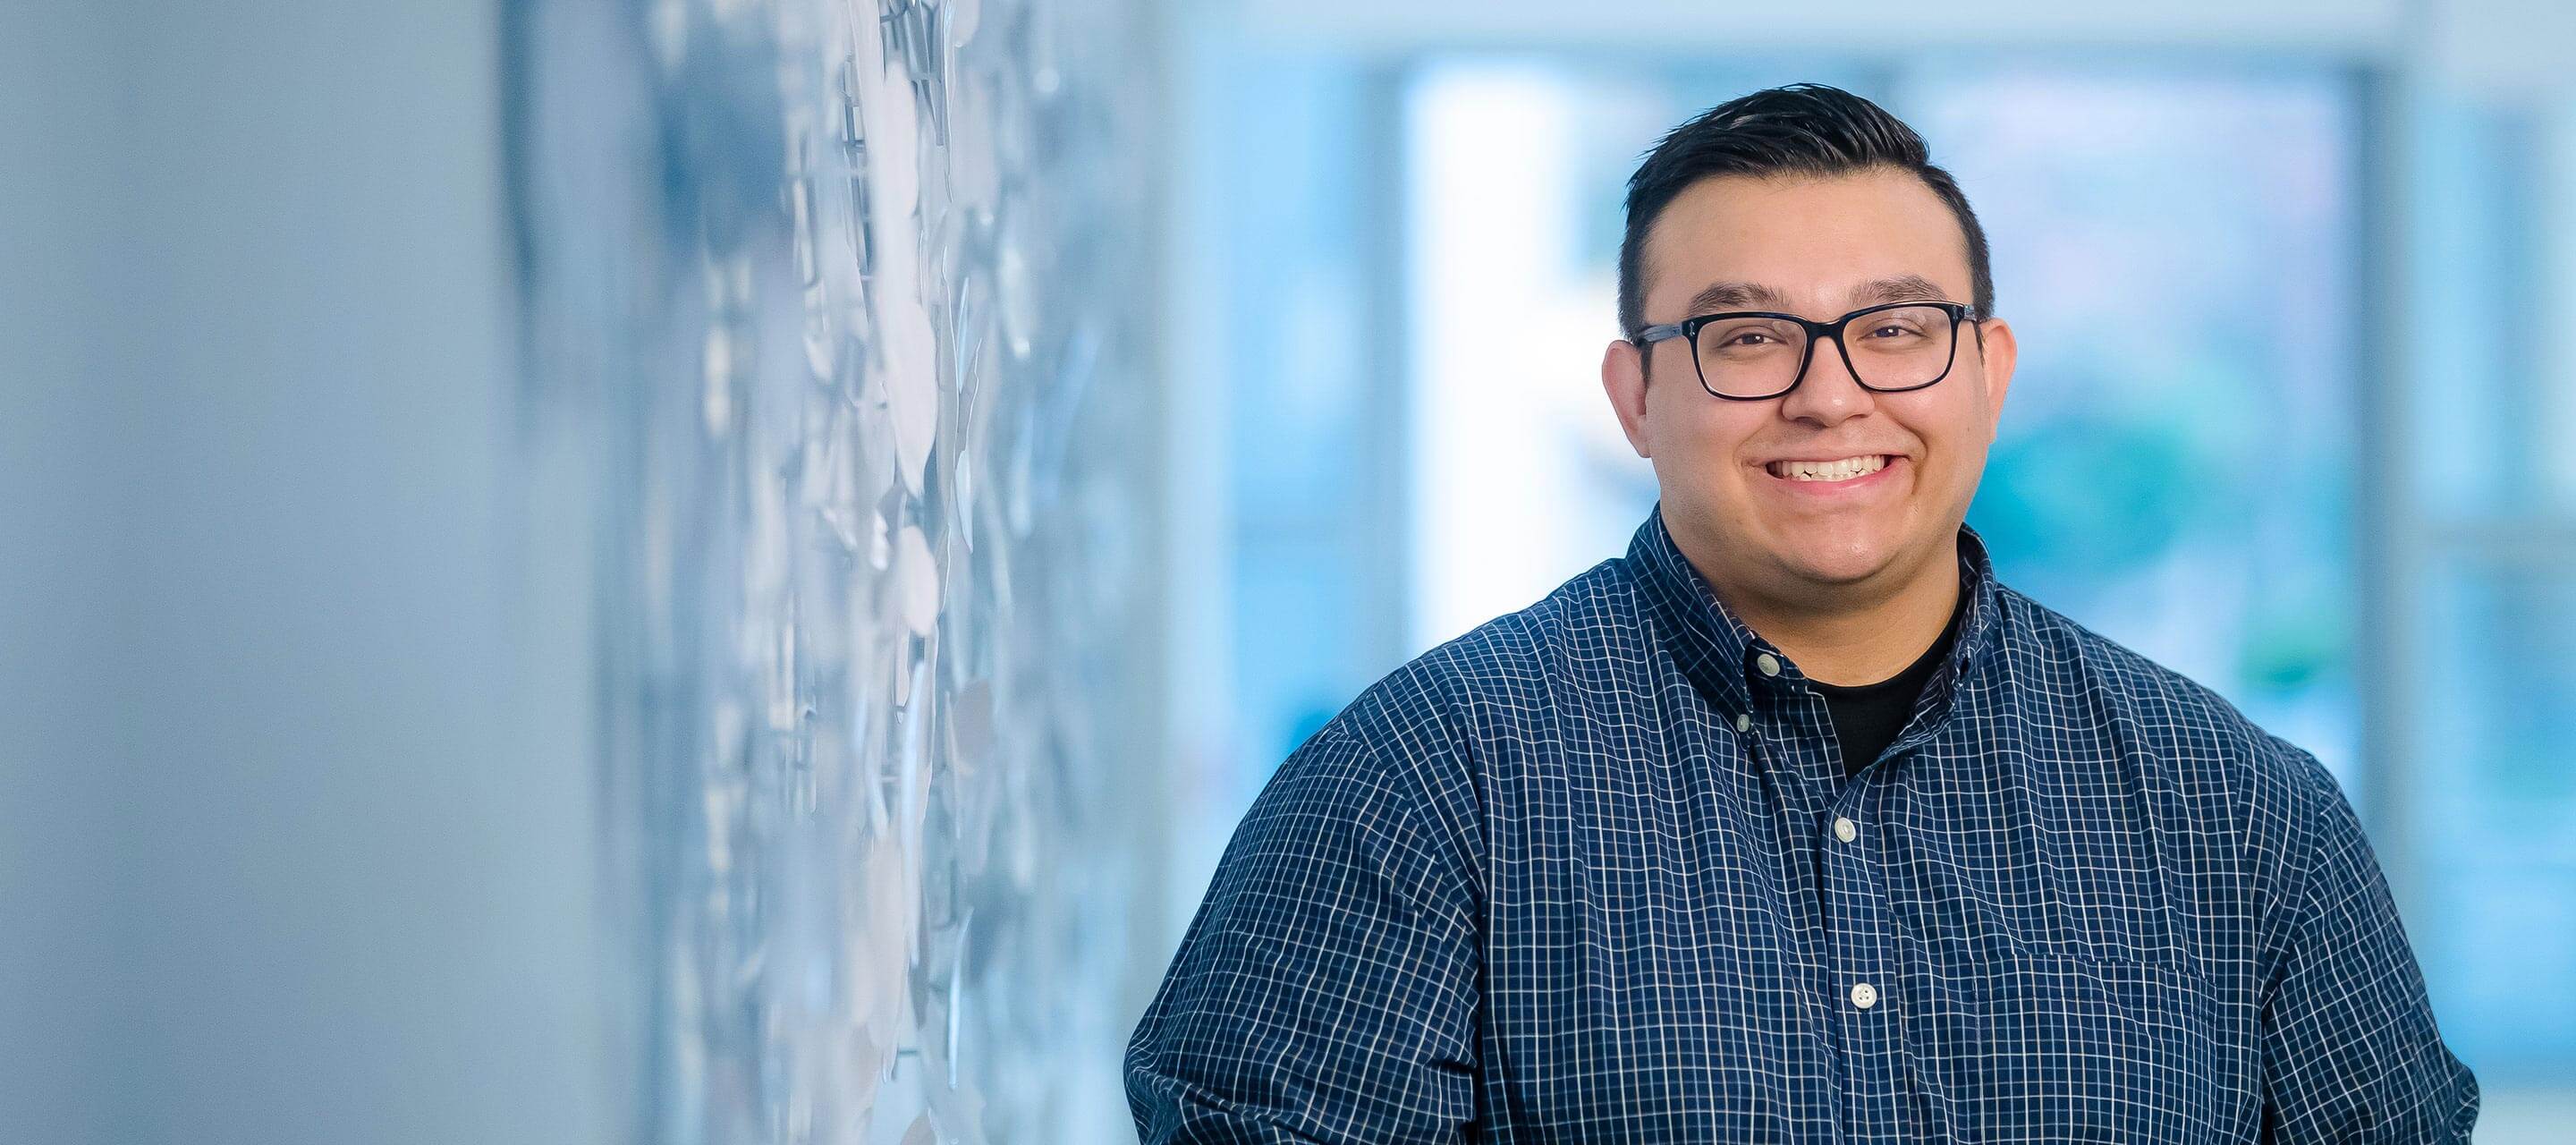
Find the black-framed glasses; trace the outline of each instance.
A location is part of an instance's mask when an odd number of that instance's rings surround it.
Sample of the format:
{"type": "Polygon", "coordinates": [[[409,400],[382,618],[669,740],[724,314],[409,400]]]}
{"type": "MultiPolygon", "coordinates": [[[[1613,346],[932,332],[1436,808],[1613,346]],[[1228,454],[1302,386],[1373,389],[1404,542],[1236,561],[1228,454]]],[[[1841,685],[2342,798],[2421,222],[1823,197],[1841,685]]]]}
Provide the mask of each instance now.
{"type": "Polygon", "coordinates": [[[1764,400],[1787,394],[1802,382],[1818,341],[1834,341],[1855,379],[1866,389],[1887,394],[1925,388],[1944,379],[1955,361],[1958,328],[1972,309],[1965,303],[1919,301],[1890,303],[1855,310],[1835,320],[1822,322],[1780,312],[1740,311],[1702,315],[1641,330],[1635,341],[1642,349],[1674,337],[1688,338],[1702,385],[1712,396],[1739,401],[1764,400]],[[1846,335],[1862,320],[1857,338],[1846,335]]]}

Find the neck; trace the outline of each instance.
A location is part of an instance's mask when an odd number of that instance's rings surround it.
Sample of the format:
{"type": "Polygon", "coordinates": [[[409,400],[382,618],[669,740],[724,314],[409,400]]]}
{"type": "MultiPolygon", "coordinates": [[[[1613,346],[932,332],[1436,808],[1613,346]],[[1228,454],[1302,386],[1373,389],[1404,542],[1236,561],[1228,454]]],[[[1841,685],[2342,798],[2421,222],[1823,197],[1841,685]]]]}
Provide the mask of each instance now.
{"type": "Polygon", "coordinates": [[[1709,565],[1702,564],[1703,574],[1726,607],[1748,626],[1786,653],[1809,679],[1840,686],[1868,685],[1887,680],[1911,665],[1941,636],[1958,604],[1957,537],[1954,529],[1931,557],[1909,569],[1889,568],[1870,580],[1830,586],[1830,591],[1795,600],[1761,592],[1708,575],[1709,565]]]}

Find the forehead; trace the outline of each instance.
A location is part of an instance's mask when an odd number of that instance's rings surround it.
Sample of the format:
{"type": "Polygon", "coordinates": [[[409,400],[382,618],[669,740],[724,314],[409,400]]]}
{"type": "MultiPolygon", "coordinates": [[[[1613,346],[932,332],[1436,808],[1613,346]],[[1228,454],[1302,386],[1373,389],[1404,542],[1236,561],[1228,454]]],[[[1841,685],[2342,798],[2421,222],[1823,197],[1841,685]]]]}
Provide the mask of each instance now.
{"type": "Polygon", "coordinates": [[[1799,304],[1836,305],[1853,286],[1912,274],[1930,280],[1952,299],[1967,302],[1971,286],[1964,234],[1953,214],[1930,187],[1908,172],[1890,169],[1827,177],[1717,176],[1686,187],[1654,222],[1644,250],[1649,321],[1678,319],[1674,309],[1711,282],[1731,281],[1767,286],[1799,304]]]}

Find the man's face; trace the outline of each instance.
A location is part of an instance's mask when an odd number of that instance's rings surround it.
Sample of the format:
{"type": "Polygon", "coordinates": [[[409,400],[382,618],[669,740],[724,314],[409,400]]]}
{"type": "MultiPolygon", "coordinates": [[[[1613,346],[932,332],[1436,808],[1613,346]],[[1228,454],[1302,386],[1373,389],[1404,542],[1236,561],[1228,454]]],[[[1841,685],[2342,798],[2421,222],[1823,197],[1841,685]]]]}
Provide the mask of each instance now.
{"type": "MultiPolygon", "coordinates": [[[[1961,326],[1951,371],[1933,386],[1908,392],[1878,393],[1861,388],[1832,341],[1817,340],[1802,383],[1785,396],[1755,401],[1722,400],[1702,389],[1686,338],[1667,339],[1639,351],[1622,340],[1610,344],[1603,379],[1632,444],[1655,465],[1668,526],[1732,586],[1790,606],[1848,600],[1854,591],[1891,591],[1947,554],[1980,479],[2013,365],[2013,335],[1999,320],[1961,326]],[[1884,456],[1884,469],[1848,480],[1801,480],[1774,467],[1783,460],[1824,460],[1884,456]]],[[[1717,310],[1775,310],[1826,322],[1861,307],[1901,300],[1971,301],[1971,278],[1961,226],[1932,190],[1908,172],[1876,171],[1822,179],[1710,178],[1684,190],[1653,223],[1644,251],[1645,321],[1649,326],[1717,310]],[[1693,309],[1692,300],[1718,284],[1736,284],[1735,298],[1693,309]]],[[[1859,339],[1865,318],[1845,331],[1859,339]]]]}

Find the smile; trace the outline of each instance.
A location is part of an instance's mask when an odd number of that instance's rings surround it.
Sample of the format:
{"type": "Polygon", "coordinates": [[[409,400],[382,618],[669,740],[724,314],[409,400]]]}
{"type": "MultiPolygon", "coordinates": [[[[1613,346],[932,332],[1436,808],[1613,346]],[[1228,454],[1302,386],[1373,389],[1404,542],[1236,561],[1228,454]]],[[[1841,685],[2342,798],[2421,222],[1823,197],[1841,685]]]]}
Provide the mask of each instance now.
{"type": "Polygon", "coordinates": [[[1891,455],[1863,455],[1835,460],[1816,460],[1774,461],[1764,467],[1773,476],[1790,482],[1839,484],[1857,481],[1883,471],[1900,458],[1891,455]]]}

